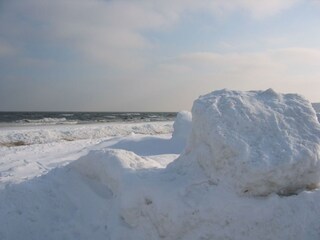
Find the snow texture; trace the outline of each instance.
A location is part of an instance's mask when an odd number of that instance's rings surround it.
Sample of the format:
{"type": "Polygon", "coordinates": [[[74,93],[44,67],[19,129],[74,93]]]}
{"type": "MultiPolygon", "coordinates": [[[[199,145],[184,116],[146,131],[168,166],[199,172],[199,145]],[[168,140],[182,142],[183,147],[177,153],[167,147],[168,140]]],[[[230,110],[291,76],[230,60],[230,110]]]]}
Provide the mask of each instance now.
{"type": "Polygon", "coordinates": [[[313,108],[315,109],[316,113],[320,113],[320,103],[312,103],[313,108]]]}
{"type": "MultiPolygon", "coordinates": [[[[132,125],[84,126],[79,133],[86,138],[81,138],[75,129],[71,130],[74,141],[63,141],[60,137],[66,127],[43,128],[38,132],[59,133],[53,136],[48,133],[41,143],[21,146],[0,147],[0,240],[53,239],[135,240],[204,240],[227,239],[234,240],[301,239],[320,240],[320,189],[305,189],[319,181],[319,124],[310,103],[298,95],[278,94],[271,90],[263,92],[241,92],[222,90],[201,97],[195,101],[192,111],[192,128],[185,150],[184,145],[187,134],[180,138],[179,131],[190,131],[190,113],[184,113],[177,116],[172,139],[169,134],[148,136],[127,133],[132,130],[150,131],[152,135],[168,128],[155,122],[149,125],[132,125]],[[99,128],[113,134],[112,138],[104,133],[93,138],[89,137],[93,130],[97,133],[99,128]]],[[[26,142],[35,143],[35,132],[27,128],[4,130],[3,139],[23,133],[26,142]]]]}
{"type": "Polygon", "coordinates": [[[125,124],[121,123],[96,124],[64,126],[52,126],[20,127],[12,127],[0,130],[0,148],[2,145],[7,146],[13,145],[16,143],[21,143],[21,145],[27,145],[49,143],[63,141],[71,141],[87,139],[97,139],[105,137],[110,137],[123,136],[131,134],[143,134],[147,135],[164,134],[172,133],[172,122],[156,122],[152,123],[130,123],[125,124]]]}
{"type": "Polygon", "coordinates": [[[320,122],[320,103],[313,103],[312,105],[315,110],[317,114],[318,121],[320,122]]]}
{"type": "Polygon", "coordinates": [[[117,143],[109,147],[111,148],[120,149],[124,149],[135,153],[142,156],[150,155],[171,154],[180,154],[184,149],[187,141],[191,132],[192,120],[191,113],[187,111],[182,111],[178,113],[176,118],[173,124],[173,131],[171,139],[163,138],[156,136],[141,136],[134,134],[126,138],[121,140],[117,143]]]}
{"type": "Polygon", "coordinates": [[[197,161],[207,174],[213,181],[231,186],[239,193],[255,195],[267,195],[274,192],[282,194],[290,194],[306,188],[314,188],[320,181],[320,127],[311,104],[301,96],[294,94],[279,94],[270,89],[263,91],[254,91],[244,92],[224,90],[216,91],[201,97],[195,101],[192,110],[193,122],[191,138],[188,145],[186,156],[181,157],[191,158],[197,161]]]}
{"type": "Polygon", "coordinates": [[[186,111],[180,111],[177,115],[177,116],[173,125],[173,131],[172,138],[178,138],[182,139],[186,142],[191,132],[192,124],[192,116],[190,112],[186,111]]]}

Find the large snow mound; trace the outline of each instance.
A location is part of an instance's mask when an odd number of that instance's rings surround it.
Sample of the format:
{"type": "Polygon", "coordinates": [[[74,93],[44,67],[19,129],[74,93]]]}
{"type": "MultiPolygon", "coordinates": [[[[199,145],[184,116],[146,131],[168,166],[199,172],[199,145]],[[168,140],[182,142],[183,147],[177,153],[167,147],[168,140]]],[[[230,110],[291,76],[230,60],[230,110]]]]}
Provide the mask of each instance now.
{"type": "Polygon", "coordinates": [[[313,108],[314,108],[317,113],[320,113],[320,103],[312,103],[313,108]]]}
{"type": "Polygon", "coordinates": [[[317,114],[318,121],[320,122],[320,103],[312,103],[312,105],[315,110],[317,114]]]}
{"type": "Polygon", "coordinates": [[[315,113],[310,103],[301,96],[294,94],[279,94],[270,89],[263,91],[252,91],[246,92],[223,90],[215,91],[201,97],[195,101],[192,109],[193,123],[191,136],[185,155],[179,160],[188,159],[196,159],[207,175],[216,183],[220,182],[232,187],[239,193],[254,195],[266,195],[274,192],[282,194],[290,194],[302,189],[316,186],[320,180],[320,126],[315,113]]]}

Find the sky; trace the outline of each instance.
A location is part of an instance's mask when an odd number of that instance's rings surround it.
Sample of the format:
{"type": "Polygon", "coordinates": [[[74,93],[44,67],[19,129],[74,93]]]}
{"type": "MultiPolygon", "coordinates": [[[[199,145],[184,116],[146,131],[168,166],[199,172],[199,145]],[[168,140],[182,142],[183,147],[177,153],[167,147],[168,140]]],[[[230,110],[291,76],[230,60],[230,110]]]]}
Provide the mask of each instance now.
{"type": "Polygon", "coordinates": [[[193,102],[198,96],[223,88],[235,90],[264,90],[270,88],[282,93],[300,93],[312,102],[320,102],[320,0],[271,0],[265,1],[249,0],[63,0],[0,0],[0,111],[169,111],[190,110],[193,102]]]}

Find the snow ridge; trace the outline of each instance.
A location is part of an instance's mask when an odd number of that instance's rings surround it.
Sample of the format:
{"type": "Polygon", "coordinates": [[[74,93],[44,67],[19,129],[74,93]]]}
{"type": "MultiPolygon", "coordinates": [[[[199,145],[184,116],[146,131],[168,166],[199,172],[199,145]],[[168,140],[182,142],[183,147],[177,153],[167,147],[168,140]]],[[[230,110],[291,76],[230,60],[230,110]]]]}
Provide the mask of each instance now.
{"type": "Polygon", "coordinates": [[[304,98],[296,94],[279,94],[269,89],[265,91],[255,91],[245,92],[224,90],[216,91],[201,97],[194,102],[192,111],[193,121],[191,138],[187,147],[188,151],[180,158],[189,158],[196,159],[209,178],[216,182],[223,182],[228,186],[232,186],[237,192],[254,195],[267,195],[274,192],[282,194],[287,194],[317,185],[320,180],[320,126],[311,104],[304,98]]]}
{"type": "MultiPolygon", "coordinates": [[[[310,103],[301,96],[293,94],[279,94],[270,89],[266,91],[255,91],[245,92],[225,90],[216,91],[201,97],[195,101],[192,111],[192,125],[190,113],[181,113],[174,124],[174,136],[145,136],[137,134],[107,139],[99,138],[95,141],[77,140],[70,142],[57,141],[52,143],[35,144],[28,146],[5,148],[10,154],[6,155],[2,153],[1,157],[16,164],[20,161],[24,161],[26,169],[29,163],[25,158],[32,156],[42,164],[34,152],[41,150],[42,154],[59,152],[49,158],[73,161],[68,165],[62,165],[39,177],[16,184],[0,182],[0,239],[36,239],[50,239],[141,240],[195,240],[228,239],[251,240],[284,239],[305,239],[316,240],[320,239],[320,190],[314,187],[319,181],[320,127],[310,103]],[[73,152],[60,157],[69,147],[73,148],[73,152]]],[[[124,132],[135,127],[125,126],[124,132]]],[[[2,169],[9,163],[1,162],[2,169]]],[[[4,179],[3,172],[0,172],[0,180],[4,179]]],[[[20,172],[20,168],[9,173],[20,172]]]]}

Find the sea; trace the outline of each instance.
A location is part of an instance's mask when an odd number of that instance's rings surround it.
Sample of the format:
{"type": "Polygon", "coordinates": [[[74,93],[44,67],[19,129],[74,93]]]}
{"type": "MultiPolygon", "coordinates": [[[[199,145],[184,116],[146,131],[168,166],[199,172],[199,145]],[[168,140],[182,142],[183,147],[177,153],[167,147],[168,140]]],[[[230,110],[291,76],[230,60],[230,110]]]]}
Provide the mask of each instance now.
{"type": "Polygon", "coordinates": [[[178,113],[175,112],[0,112],[0,127],[9,126],[22,126],[53,125],[61,125],[66,124],[70,125],[81,124],[106,123],[110,123],[115,122],[119,123],[124,122],[144,122],[167,121],[173,121],[178,113]]]}

